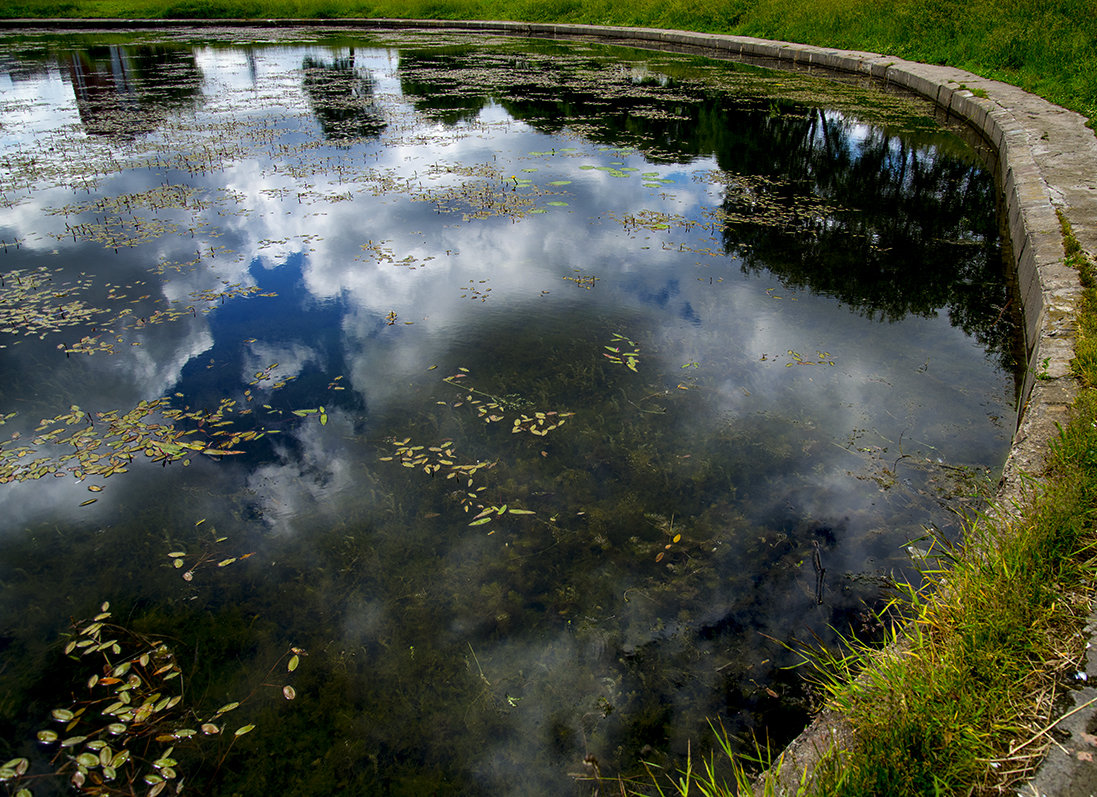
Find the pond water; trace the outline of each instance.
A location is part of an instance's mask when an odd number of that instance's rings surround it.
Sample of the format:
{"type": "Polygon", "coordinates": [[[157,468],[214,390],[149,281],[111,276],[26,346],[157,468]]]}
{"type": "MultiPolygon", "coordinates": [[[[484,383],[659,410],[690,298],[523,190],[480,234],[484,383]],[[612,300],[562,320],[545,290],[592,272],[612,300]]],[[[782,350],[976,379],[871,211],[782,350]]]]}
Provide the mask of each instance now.
{"type": "Polygon", "coordinates": [[[1015,418],[1017,328],[999,235],[993,176],[977,154],[917,101],[840,83],[697,58],[589,45],[409,33],[351,40],[291,31],[0,38],[0,756],[27,758],[28,775],[60,765],[87,785],[164,777],[206,794],[587,794],[591,774],[644,778],[642,761],[670,768],[711,744],[710,720],[751,750],[753,736],[784,744],[802,725],[812,702],[794,665],[799,645],[874,634],[889,577],[913,572],[906,546],[931,531],[952,540],[1005,459],[1015,418]]]}

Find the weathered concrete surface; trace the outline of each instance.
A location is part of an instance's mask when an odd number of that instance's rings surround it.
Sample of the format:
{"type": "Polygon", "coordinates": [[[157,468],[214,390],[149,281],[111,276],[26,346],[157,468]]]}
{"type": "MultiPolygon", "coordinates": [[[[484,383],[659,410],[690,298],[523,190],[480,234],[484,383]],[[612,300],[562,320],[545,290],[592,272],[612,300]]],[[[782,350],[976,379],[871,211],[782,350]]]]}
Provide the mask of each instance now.
{"type": "MultiPolygon", "coordinates": [[[[1097,253],[1097,139],[1079,114],[1063,109],[1018,88],[950,67],[921,64],[874,53],[841,50],[752,38],[655,29],[506,22],[341,19],[337,20],[70,20],[0,20],[0,28],[100,29],[253,26],[375,29],[400,28],[459,30],[489,34],[611,41],[649,48],[683,50],[723,58],[770,62],[774,66],[847,73],[906,88],[934,102],[942,110],[971,124],[997,151],[1009,237],[1016,266],[1030,366],[1023,391],[1023,406],[998,498],[1000,510],[1008,514],[1024,494],[1023,475],[1040,474],[1048,444],[1067,415],[1078,388],[1070,372],[1074,340],[1074,310],[1081,290],[1076,272],[1065,266],[1057,210],[1069,221],[1088,258],[1097,253]]],[[[1088,687],[1073,694],[1076,708],[1056,726],[1071,733],[1056,745],[1034,781],[1022,790],[1022,794],[1097,795],[1097,702],[1097,689],[1088,687]]],[[[850,731],[837,717],[824,711],[783,754],[785,785],[790,791],[805,769],[833,743],[841,744],[850,731]]],[[[1097,642],[1086,665],[1091,681],[1097,685],[1097,642]]],[[[1097,613],[1086,632],[1097,640],[1097,613]]]]}

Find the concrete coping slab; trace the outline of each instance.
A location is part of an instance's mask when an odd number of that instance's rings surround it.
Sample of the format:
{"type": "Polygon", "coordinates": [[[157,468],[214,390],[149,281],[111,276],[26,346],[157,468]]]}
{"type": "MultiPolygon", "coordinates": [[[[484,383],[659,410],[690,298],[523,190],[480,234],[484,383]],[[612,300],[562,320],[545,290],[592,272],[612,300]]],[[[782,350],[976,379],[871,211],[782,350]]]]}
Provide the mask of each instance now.
{"type": "MultiPolygon", "coordinates": [[[[1076,274],[1065,267],[1057,212],[1065,216],[1090,260],[1097,251],[1097,139],[1083,117],[1016,87],[951,67],[925,64],[879,54],[744,37],[662,29],[491,21],[365,19],[171,20],[104,19],[0,20],[0,29],[96,30],[243,27],[297,27],[370,30],[401,29],[449,30],[512,36],[603,41],[655,49],[670,49],[785,68],[809,68],[869,77],[886,86],[898,86],[926,98],[952,117],[962,119],[991,145],[998,157],[998,173],[1023,310],[1028,362],[1041,365],[1027,370],[1012,448],[1005,464],[994,511],[1009,514],[1025,497],[1025,477],[1041,473],[1049,444],[1066,418],[1079,389],[1070,367],[1075,337],[1073,315],[1082,289],[1076,274]]],[[[1092,700],[1087,710],[1069,714],[1077,731],[1073,749],[1061,744],[1026,793],[1067,794],[1072,778],[1083,777],[1082,764],[1095,771],[1097,716],[1092,700]]],[[[790,791],[820,755],[851,732],[836,715],[824,711],[782,754],[785,787],[790,791]]],[[[1091,653],[1087,671],[1097,679],[1097,655],[1091,653]]],[[[1090,624],[1097,635],[1097,614],[1090,624]]],[[[1091,697],[1088,690],[1076,700],[1091,697]]]]}

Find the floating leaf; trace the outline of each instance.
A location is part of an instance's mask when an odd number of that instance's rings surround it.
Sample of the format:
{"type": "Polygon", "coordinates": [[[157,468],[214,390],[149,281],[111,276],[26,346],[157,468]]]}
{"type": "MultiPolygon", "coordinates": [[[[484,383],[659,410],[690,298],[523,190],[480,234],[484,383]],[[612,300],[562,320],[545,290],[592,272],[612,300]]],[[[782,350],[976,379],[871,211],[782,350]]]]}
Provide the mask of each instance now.
{"type": "Polygon", "coordinates": [[[100,760],[98,756],[88,751],[77,756],[76,761],[82,766],[89,768],[94,768],[99,766],[100,760]]]}
{"type": "Polygon", "coordinates": [[[294,654],[289,660],[287,666],[288,671],[291,672],[295,671],[299,664],[300,659],[298,655],[294,654]]]}
{"type": "Polygon", "coordinates": [[[282,690],[284,696],[287,700],[291,700],[295,699],[296,695],[295,689],[290,685],[285,685],[282,690]]]}
{"type": "Polygon", "coordinates": [[[23,775],[29,767],[29,760],[25,758],[15,758],[6,762],[0,769],[0,780],[10,780],[23,775]]]}
{"type": "Polygon", "coordinates": [[[489,515],[473,521],[468,524],[470,526],[477,526],[485,524],[492,521],[492,517],[489,515]]]}
{"type": "Polygon", "coordinates": [[[238,737],[246,734],[252,731],[256,726],[253,724],[249,724],[239,728],[234,732],[234,736],[238,737]]]}
{"type": "Polygon", "coordinates": [[[519,509],[512,509],[508,510],[510,514],[515,515],[533,515],[537,513],[533,510],[519,509]]]}
{"type": "Polygon", "coordinates": [[[37,733],[37,739],[43,743],[50,743],[55,742],[59,738],[57,733],[51,730],[42,730],[37,733]]]}

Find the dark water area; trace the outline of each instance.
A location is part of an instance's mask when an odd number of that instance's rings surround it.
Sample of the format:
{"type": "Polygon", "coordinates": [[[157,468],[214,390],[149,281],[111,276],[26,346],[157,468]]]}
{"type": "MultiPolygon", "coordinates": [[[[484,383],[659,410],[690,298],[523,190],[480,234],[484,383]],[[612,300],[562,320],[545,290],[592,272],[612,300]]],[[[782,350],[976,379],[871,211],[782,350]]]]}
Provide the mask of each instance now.
{"type": "MultiPolygon", "coordinates": [[[[416,34],[355,39],[255,32],[0,38],[0,757],[97,785],[178,783],[199,794],[591,794],[591,775],[645,779],[643,761],[672,769],[712,745],[711,721],[752,751],[755,738],[783,745],[801,728],[816,700],[795,665],[799,646],[877,635],[890,579],[917,577],[907,546],[954,539],[996,481],[1015,424],[1018,329],[999,233],[994,176],[979,155],[920,102],[873,89],[704,59],[601,46],[416,34]]],[[[61,792],[65,779],[26,781],[36,794],[61,792]]]]}

